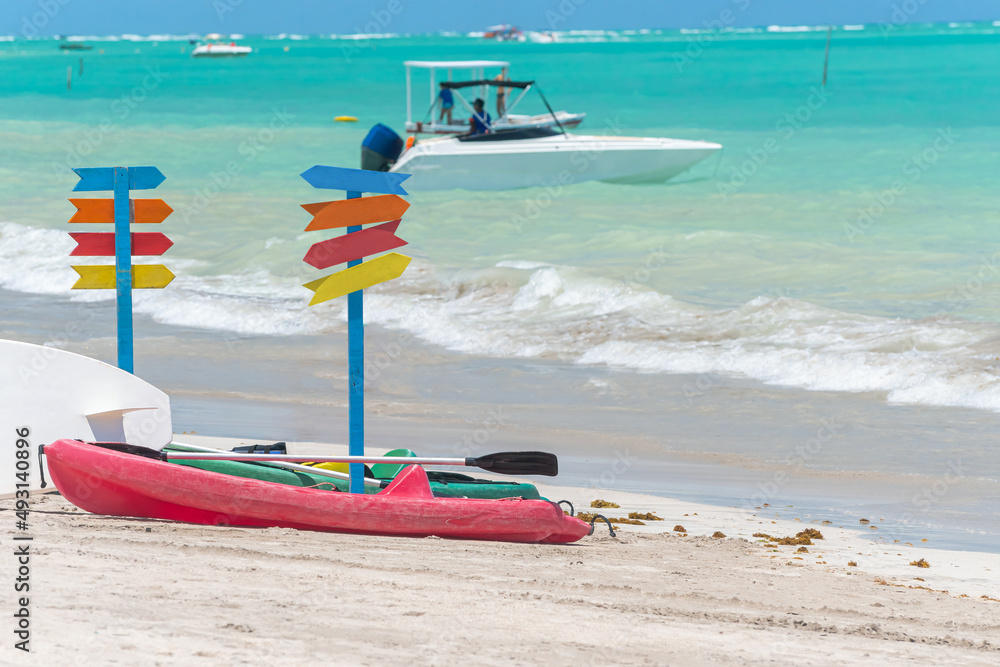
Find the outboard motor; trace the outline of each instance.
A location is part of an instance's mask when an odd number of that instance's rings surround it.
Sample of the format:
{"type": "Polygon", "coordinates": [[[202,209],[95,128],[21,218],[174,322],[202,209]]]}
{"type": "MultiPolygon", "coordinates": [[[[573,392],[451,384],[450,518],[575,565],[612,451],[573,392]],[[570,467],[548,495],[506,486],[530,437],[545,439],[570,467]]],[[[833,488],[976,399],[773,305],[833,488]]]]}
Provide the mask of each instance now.
{"type": "Polygon", "coordinates": [[[361,168],[366,170],[381,171],[388,171],[402,153],[404,142],[390,127],[380,123],[372,127],[362,143],[361,168]]]}

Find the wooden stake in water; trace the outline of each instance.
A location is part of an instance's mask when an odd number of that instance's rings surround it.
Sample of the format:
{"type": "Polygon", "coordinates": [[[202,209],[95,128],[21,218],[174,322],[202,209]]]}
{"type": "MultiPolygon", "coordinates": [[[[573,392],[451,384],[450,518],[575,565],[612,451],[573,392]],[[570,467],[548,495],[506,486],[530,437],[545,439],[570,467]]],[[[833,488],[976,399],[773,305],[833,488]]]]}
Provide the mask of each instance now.
{"type": "Polygon", "coordinates": [[[828,67],[832,34],[832,25],[828,27],[828,32],[826,44],[824,67],[823,73],[822,86],[825,88],[827,81],[828,67]]]}
{"type": "Polygon", "coordinates": [[[72,74],[72,67],[68,65],[67,70],[67,90],[71,90],[72,74]]]}

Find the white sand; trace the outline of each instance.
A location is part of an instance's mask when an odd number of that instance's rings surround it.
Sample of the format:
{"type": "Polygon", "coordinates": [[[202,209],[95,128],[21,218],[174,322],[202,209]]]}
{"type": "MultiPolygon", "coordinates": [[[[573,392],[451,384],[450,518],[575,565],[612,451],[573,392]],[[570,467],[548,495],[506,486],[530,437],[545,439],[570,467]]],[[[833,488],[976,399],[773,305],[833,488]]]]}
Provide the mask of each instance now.
{"type": "MultiPolygon", "coordinates": [[[[4,664],[254,664],[297,665],[315,663],[374,665],[407,664],[680,664],[825,665],[890,663],[992,665],[1000,663],[1000,601],[980,597],[1000,598],[1000,561],[996,554],[955,552],[871,541],[872,529],[856,530],[747,516],[738,510],[602,490],[599,496],[622,506],[602,512],[621,517],[631,511],[653,511],[665,521],[621,528],[615,540],[603,529],[571,546],[530,545],[351,536],[280,529],[243,529],[100,517],[77,510],[56,494],[34,497],[32,583],[32,655],[13,651],[9,632],[0,656],[4,664]],[[792,535],[806,527],[819,528],[825,537],[798,554],[796,546],[765,547],[752,534],[792,535]],[[907,564],[922,557],[931,564],[924,570],[907,564]],[[677,523],[687,528],[687,537],[670,531],[677,523]]],[[[592,490],[540,484],[545,495],[585,508],[597,494],[592,490]]],[[[238,441],[178,436],[185,441],[229,448],[238,441]]],[[[332,447],[295,442],[293,452],[343,451],[332,447]]],[[[12,523],[12,500],[1,504],[12,523]]]]}

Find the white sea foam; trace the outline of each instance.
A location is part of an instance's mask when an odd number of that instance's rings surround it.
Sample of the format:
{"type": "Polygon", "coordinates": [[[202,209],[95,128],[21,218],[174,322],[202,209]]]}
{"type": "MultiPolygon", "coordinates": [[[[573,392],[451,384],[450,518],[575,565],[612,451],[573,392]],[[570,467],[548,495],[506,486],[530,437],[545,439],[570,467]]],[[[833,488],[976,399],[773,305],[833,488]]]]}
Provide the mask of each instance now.
{"type": "Polygon", "coordinates": [[[828,30],[827,26],[791,26],[771,25],[765,29],[769,32],[786,33],[823,31],[828,30]]]}
{"type": "Polygon", "coordinates": [[[149,35],[124,34],[120,35],[72,35],[65,37],[66,41],[73,42],[91,41],[102,42],[111,42],[124,41],[141,42],[186,41],[199,38],[199,36],[194,34],[179,35],[169,34],[155,34],[149,35]]]}
{"type": "Polygon", "coordinates": [[[330,35],[330,39],[354,40],[357,41],[371,39],[390,39],[398,37],[400,36],[396,33],[359,33],[355,34],[334,34],[330,35]]]}
{"type": "MultiPolygon", "coordinates": [[[[366,291],[366,321],[410,333],[427,342],[461,353],[496,356],[553,358],[586,365],[603,365],[636,371],[701,375],[700,385],[716,376],[747,377],[764,383],[827,391],[884,392],[890,402],[968,407],[1000,412],[1000,333],[996,324],[940,318],[918,320],[882,318],[843,312],[788,298],[757,298],[735,308],[715,309],[685,303],[645,287],[593,276],[572,267],[514,260],[500,262],[492,268],[440,277],[433,267],[416,259],[402,278],[366,291]]],[[[212,265],[175,255],[162,260],[178,277],[167,289],[136,291],[135,310],[163,323],[252,334],[297,335],[344,328],[345,306],[341,299],[319,308],[308,308],[303,275],[276,275],[260,267],[223,275],[205,275],[212,265]]],[[[83,301],[112,299],[112,290],[70,292],[76,277],[69,264],[79,263],[67,255],[75,245],[66,232],[0,222],[0,287],[13,291],[60,295],[83,301]]]]}
{"type": "Polygon", "coordinates": [[[860,24],[862,25],[845,25],[841,28],[846,31],[862,31],[866,29],[866,25],[860,24]]]}

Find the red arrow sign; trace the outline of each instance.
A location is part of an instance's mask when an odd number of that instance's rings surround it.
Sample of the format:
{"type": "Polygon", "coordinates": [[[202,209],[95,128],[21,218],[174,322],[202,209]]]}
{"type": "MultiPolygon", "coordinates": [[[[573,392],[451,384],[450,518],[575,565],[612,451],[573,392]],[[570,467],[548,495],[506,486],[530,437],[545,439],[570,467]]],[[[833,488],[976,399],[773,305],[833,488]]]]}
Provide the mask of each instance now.
{"type": "Polygon", "coordinates": [[[304,257],[304,261],[318,269],[324,269],[342,263],[351,261],[406,245],[406,241],[394,235],[395,228],[399,226],[399,220],[390,223],[348,234],[332,239],[314,244],[304,257]]]}
{"type": "MultiPolygon", "coordinates": [[[[69,255],[74,256],[115,256],[114,242],[115,236],[113,232],[92,233],[88,232],[71,232],[70,236],[79,244],[69,255]]],[[[159,256],[172,246],[173,242],[163,234],[157,233],[131,233],[132,256],[159,256]]]]}
{"type": "MultiPolygon", "coordinates": [[[[109,199],[68,199],[79,211],[68,221],[72,223],[114,223],[114,199],[109,199]]],[[[131,200],[133,223],[160,223],[173,212],[172,208],[160,199],[136,199],[131,200]]]]}
{"type": "Polygon", "coordinates": [[[408,202],[397,195],[382,195],[378,196],[301,205],[302,207],[315,216],[305,230],[310,231],[385,222],[400,218],[409,206],[408,202]]]}

